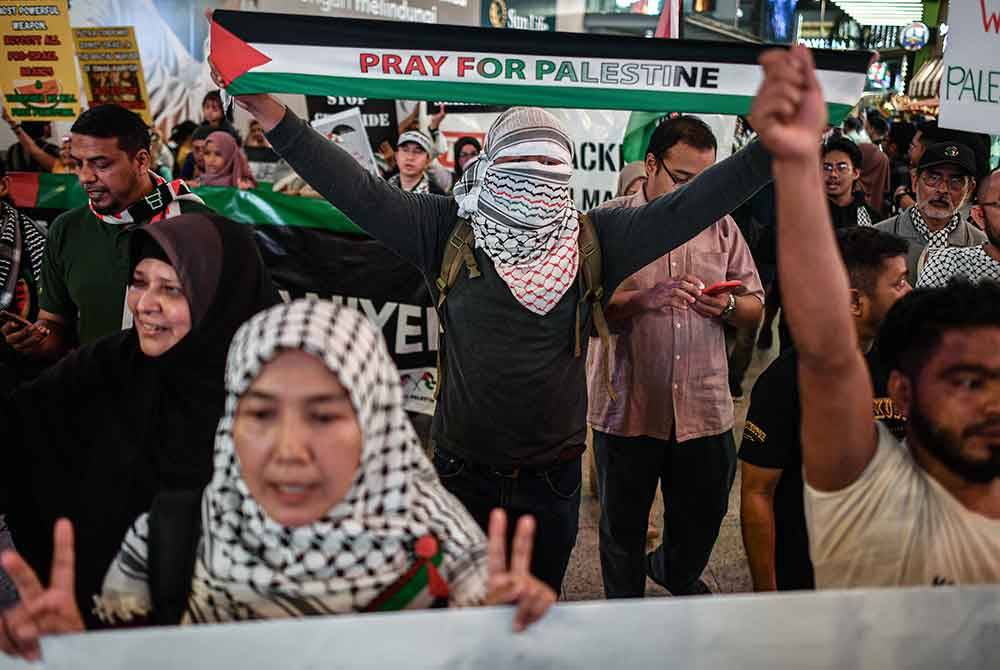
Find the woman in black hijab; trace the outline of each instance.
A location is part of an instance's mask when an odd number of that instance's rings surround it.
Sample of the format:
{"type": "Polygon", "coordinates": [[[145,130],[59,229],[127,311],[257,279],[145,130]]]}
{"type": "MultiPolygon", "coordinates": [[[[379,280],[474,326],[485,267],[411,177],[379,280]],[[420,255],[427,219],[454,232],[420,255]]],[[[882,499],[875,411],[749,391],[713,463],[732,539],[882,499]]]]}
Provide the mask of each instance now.
{"type": "Polygon", "coordinates": [[[466,165],[477,157],[481,153],[482,149],[480,142],[473,137],[465,136],[460,138],[454,143],[453,150],[453,162],[454,164],[452,185],[457,184],[463,173],[466,165]]]}
{"type": "MultiPolygon", "coordinates": [[[[11,466],[12,477],[6,501],[0,492],[0,512],[6,512],[16,547],[36,570],[50,564],[52,550],[51,527],[59,516],[71,517],[77,532],[77,588],[79,603],[90,603],[131,522],[149,507],[158,490],[204,487],[211,478],[213,437],[224,405],[224,368],[229,343],[239,326],[252,315],[280,301],[248,228],[214,215],[187,214],[137,229],[132,237],[132,276],[127,302],[136,324],[130,329],[102,339],[67,356],[32,383],[19,388],[0,414],[4,453],[0,459],[11,466]]],[[[97,624],[86,605],[83,613],[89,624],[97,624]]]]}

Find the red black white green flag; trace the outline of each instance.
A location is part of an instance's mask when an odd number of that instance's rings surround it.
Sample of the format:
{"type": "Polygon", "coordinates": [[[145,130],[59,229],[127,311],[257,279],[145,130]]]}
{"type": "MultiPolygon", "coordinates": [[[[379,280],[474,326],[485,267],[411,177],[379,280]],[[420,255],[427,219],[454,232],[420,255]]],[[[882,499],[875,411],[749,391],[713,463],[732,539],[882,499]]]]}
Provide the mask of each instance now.
{"type": "MultiPolygon", "coordinates": [[[[663,40],[588,34],[497,30],[441,25],[415,26],[396,22],[216,10],[211,30],[211,60],[230,84],[228,91],[233,94],[271,92],[424,100],[437,100],[500,105],[530,105],[579,109],[611,109],[733,114],[746,114],[763,76],[757,60],[763,46],[683,40],[663,40]]],[[[820,81],[833,118],[838,120],[859,101],[863,89],[870,55],[865,51],[814,51],[820,81]]]]}

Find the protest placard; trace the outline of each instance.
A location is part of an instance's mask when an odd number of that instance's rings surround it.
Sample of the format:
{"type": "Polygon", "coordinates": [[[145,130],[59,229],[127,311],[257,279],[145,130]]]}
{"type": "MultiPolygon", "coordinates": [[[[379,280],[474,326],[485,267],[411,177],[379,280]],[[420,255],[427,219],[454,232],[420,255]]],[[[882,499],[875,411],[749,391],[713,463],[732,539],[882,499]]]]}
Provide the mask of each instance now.
{"type": "Polygon", "coordinates": [[[120,27],[74,28],[73,33],[78,59],[88,101],[90,107],[102,104],[115,104],[131,110],[143,117],[147,124],[153,124],[140,55],[133,26],[120,27]]]}
{"type": "Polygon", "coordinates": [[[78,83],[75,64],[73,43],[69,20],[67,0],[0,0],[0,29],[3,35],[3,57],[0,61],[0,84],[5,105],[14,119],[26,121],[70,120],[79,114],[78,83]]]}
{"type": "Polygon", "coordinates": [[[1000,0],[968,0],[951,4],[949,11],[949,37],[943,60],[944,71],[940,86],[940,109],[939,122],[942,127],[1000,134],[1000,45],[1000,0]]]}

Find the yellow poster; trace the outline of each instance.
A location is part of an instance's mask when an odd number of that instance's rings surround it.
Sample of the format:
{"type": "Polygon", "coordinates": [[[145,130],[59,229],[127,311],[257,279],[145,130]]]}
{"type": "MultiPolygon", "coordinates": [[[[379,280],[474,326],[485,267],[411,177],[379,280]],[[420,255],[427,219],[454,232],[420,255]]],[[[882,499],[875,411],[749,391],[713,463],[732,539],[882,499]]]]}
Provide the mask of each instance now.
{"type": "Polygon", "coordinates": [[[73,28],[73,34],[89,106],[104,104],[116,104],[140,114],[148,124],[152,124],[152,120],[140,57],[133,26],[121,27],[73,28]]]}
{"type": "Polygon", "coordinates": [[[67,0],[0,0],[0,29],[3,35],[3,55],[0,64],[0,76],[4,105],[16,120],[66,120],[74,118],[79,114],[78,85],[67,4],[67,0]]]}

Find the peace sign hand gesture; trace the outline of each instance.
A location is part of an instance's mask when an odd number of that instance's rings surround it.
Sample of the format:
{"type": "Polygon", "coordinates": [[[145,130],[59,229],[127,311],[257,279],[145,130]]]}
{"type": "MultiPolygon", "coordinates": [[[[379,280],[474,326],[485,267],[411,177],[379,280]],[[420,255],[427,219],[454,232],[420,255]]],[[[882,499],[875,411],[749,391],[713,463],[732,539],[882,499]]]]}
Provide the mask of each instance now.
{"type": "Polygon", "coordinates": [[[44,589],[31,567],[15,551],[7,551],[0,555],[0,562],[18,590],[20,601],[16,606],[3,612],[0,630],[0,650],[7,654],[20,656],[29,661],[38,661],[41,657],[39,642],[40,636],[81,632],[85,629],[75,598],[75,556],[72,524],[66,519],[59,519],[54,527],[54,550],[49,589],[44,589]]]}
{"type": "Polygon", "coordinates": [[[510,564],[508,569],[506,554],[506,540],[507,518],[503,509],[493,509],[490,517],[488,539],[488,591],[485,605],[518,604],[514,622],[514,631],[519,632],[540,619],[557,599],[557,595],[549,586],[530,574],[533,541],[535,530],[535,519],[528,514],[519,519],[513,539],[510,564]]]}

